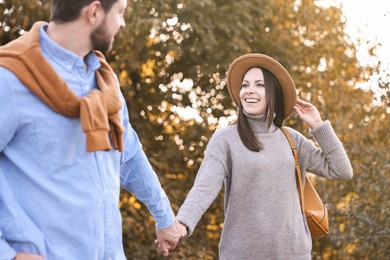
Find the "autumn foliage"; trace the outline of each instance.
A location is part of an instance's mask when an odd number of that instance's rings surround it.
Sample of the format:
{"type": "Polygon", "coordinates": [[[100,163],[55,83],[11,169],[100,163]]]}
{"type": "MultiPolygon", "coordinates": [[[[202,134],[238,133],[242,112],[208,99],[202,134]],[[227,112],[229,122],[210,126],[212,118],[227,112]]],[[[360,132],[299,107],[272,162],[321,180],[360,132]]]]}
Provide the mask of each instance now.
{"type": "MultiPolygon", "coordinates": [[[[349,183],[315,178],[316,186],[329,210],[331,233],[327,236],[313,242],[313,259],[384,259],[390,255],[390,219],[389,86],[390,70],[375,85],[364,89],[359,87],[362,83],[367,82],[371,75],[381,69],[381,63],[373,67],[360,66],[356,56],[356,46],[345,32],[345,19],[339,6],[329,7],[318,7],[313,0],[292,1],[244,0],[240,1],[224,0],[167,0],[163,1],[133,0],[128,2],[126,17],[127,25],[117,37],[114,48],[105,55],[119,76],[123,93],[127,101],[132,125],[139,135],[145,151],[172,203],[173,210],[177,211],[191,187],[200,164],[208,141],[213,132],[235,118],[236,110],[228,94],[225,79],[225,73],[230,62],[239,55],[250,52],[265,53],[279,60],[289,71],[294,79],[301,98],[312,101],[319,109],[324,119],[329,119],[343,143],[352,162],[355,176],[349,183]]],[[[123,190],[119,207],[122,211],[125,250],[129,259],[157,259],[161,257],[154,245],[154,222],[146,208],[130,193],[123,190]]],[[[217,259],[219,238],[223,222],[223,199],[222,192],[203,217],[192,237],[180,243],[178,247],[171,255],[170,259],[217,259]]],[[[0,44],[4,44],[28,30],[35,20],[48,20],[50,7],[48,1],[0,0],[0,44]]],[[[308,128],[294,115],[286,124],[299,130],[309,137],[308,128]]],[[[367,52],[375,57],[375,46],[367,52]]]]}

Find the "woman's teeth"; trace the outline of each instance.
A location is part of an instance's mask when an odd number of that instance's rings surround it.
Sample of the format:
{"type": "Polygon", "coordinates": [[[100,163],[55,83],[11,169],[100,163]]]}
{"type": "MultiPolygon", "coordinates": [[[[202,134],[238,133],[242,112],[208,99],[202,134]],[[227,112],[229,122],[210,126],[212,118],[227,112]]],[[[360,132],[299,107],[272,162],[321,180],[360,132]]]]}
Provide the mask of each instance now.
{"type": "Polygon", "coordinates": [[[260,100],[256,99],[246,99],[245,101],[248,103],[256,103],[260,100]]]}

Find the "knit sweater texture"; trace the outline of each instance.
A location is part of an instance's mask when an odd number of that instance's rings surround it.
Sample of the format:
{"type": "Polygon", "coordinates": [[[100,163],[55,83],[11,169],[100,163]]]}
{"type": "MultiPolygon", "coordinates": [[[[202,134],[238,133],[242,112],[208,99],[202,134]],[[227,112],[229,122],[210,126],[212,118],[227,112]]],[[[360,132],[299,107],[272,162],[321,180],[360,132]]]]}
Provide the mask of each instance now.
{"type": "MultiPolygon", "coordinates": [[[[225,183],[225,208],[224,223],[219,248],[219,259],[223,260],[228,259],[311,259],[312,240],[305,217],[301,212],[295,172],[294,159],[288,142],[282,131],[273,125],[269,129],[261,116],[249,116],[248,119],[257,137],[263,145],[264,149],[259,152],[254,152],[247,149],[242,142],[238,134],[237,125],[233,124],[218,131],[213,135],[208,145],[205,157],[197,174],[194,185],[180,209],[177,216],[179,221],[187,226],[190,236],[204,213],[215,199],[225,183]]],[[[299,161],[303,176],[307,171],[326,178],[344,180],[351,179],[353,174],[351,164],[343,147],[328,120],[324,123],[311,131],[320,148],[297,131],[287,128],[293,139],[299,152],[299,161]]]]}

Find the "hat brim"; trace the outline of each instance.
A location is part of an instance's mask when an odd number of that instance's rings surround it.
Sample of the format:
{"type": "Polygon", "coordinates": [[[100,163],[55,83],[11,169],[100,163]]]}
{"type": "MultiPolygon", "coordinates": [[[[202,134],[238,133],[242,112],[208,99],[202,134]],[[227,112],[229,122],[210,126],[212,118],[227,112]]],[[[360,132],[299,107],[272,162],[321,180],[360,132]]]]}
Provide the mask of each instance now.
{"type": "Polygon", "coordinates": [[[293,107],[297,100],[296,92],[296,88],[294,82],[292,78],[288,72],[279,62],[272,58],[266,55],[262,54],[254,53],[250,53],[239,57],[232,62],[229,67],[227,74],[227,84],[230,95],[235,104],[239,107],[240,105],[240,99],[239,94],[241,87],[242,81],[245,73],[251,68],[255,67],[259,67],[264,68],[270,71],[278,80],[281,86],[283,92],[284,106],[284,119],[285,119],[292,115],[294,111],[293,107]]]}

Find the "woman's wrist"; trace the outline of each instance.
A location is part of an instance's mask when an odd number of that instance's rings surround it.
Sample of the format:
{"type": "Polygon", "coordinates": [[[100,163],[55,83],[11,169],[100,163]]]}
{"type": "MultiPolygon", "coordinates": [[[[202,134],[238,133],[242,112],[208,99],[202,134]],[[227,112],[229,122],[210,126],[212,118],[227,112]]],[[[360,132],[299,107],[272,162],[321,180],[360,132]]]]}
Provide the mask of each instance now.
{"type": "Polygon", "coordinates": [[[318,120],[314,122],[313,122],[309,125],[311,129],[312,128],[313,129],[323,124],[325,122],[322,120],[318,120]]]}

